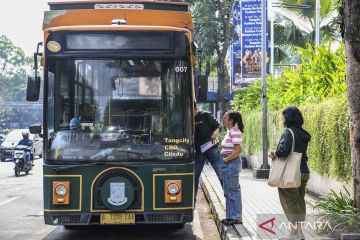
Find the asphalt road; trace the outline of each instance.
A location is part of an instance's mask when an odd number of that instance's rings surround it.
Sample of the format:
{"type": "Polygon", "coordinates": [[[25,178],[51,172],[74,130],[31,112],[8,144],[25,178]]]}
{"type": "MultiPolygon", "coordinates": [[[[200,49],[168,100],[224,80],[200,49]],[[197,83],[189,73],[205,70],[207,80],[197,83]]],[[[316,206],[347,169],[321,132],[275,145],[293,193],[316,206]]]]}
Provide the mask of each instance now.
{"type": "Polygon", "coordinates": [[[138,240],[143,239],[151,240],[174,239],[184,240],[201,239],[202,233],[199,220],[195,218],[194,222],[190,224],[186,224],[183,229],[170,229],[166,226],[153,226],[107,227],[99,226],[84,227],[76,230],[68,230],[61,226],[50,226],[44,224],[43,215],[42,175],[42,159],[34,159],[35,166],[28,176],[24,174],[16,178],[13,170],[14,164],[11,162],[0,162],[0,240],[36,240],[40,239],[53,240],[64,240],[70,239],[85,240],[99,239],[103,240],[124,239],[138,240]]]}

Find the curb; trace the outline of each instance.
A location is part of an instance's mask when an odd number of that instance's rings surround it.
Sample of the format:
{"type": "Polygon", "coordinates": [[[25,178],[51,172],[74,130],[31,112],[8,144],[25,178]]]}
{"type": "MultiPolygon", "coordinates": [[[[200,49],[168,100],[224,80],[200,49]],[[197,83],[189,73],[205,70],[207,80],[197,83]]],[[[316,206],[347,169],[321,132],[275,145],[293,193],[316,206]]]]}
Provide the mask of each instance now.
{"type": "Polygon", "coordinates": [[[214,216],[214,220],[217,226],[220,236],[222,240],[235,240],[242,239],[240,235],[234,226],[226,226],[221,223],[221,219],[225,218],[226,214],[224,208],[212,187],[211,184],[206,177],[202,173],[200,180],[200,185],[203,191],[207,201],[209,203],[211,211],[212,212],[214,216]]]}
{"type": "Polygon", "coordinates": [[[195,208],[194,213],[194,217],[192,227],[193,227],[193,231],[196,237],[194,238],[197,240],[204,240],[204,237],[203,232],[201,226],[199,215],[197,210],[195,208]]]}

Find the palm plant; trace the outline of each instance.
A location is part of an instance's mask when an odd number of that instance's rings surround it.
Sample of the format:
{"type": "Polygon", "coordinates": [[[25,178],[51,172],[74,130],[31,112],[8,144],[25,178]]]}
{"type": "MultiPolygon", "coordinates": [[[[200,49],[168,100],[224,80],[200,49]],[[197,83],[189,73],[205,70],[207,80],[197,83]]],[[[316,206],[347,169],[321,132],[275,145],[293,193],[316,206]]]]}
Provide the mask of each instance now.
{"type": "Polygon", "coordinates": [[[327,195],[323,197],[316,203],[315,208],[320,210],[320,213],[318,215],[319,220],[324,222],[328,222],[332,229],[325,229],[326,232],[337,233],[344,233],[359,232],[360,228],[360,210],[354,206],[354,202],[353,197],[346,188],[344,188],[345,192],[340,192],[338,193],[332,190],[327,195]]]}
{"type": "MultiPolygon", "coordinates": [[[[315,35],[315,6],[316,0],[273,0],[274,18],[275,37],[274,41],[278,47],[276,51],[278,63],[285,59],[287,63],[291,62],[291,63],[299,61],[298,57],[294,57],[294,46],[299,47],[305,47],[307,43],[314,43],[315,35]],[[288,59],[290,55],[292,58],[288,59]]],[[[334,40],[338,40],[341,38],[340,33],[340,26],[341,20],[338,11],[340,4],[340,0],[321,0],[321,10],[320,14],[321,18],[320,23],[320,31],[323,39],[334,40]]]]}

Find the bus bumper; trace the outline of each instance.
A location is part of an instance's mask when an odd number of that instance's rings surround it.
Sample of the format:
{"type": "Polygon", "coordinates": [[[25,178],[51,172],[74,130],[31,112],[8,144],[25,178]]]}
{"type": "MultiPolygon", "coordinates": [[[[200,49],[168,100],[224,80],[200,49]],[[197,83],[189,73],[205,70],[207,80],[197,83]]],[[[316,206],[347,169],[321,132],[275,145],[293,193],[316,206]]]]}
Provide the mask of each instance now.
{"type": "MultiPolygon", "coordinates": [[[[179,212],[147,212],[135,213],[135,224],[180,224],[193,221],[193,213],[192,209],[187,211],[179,212]]],[[[52,225],[100,225],[100,219],[101,213],[44,213],[45,224],[52,225]]],[[[128,224],[114,224],[117,225],[130,225],[128,224]]]]}

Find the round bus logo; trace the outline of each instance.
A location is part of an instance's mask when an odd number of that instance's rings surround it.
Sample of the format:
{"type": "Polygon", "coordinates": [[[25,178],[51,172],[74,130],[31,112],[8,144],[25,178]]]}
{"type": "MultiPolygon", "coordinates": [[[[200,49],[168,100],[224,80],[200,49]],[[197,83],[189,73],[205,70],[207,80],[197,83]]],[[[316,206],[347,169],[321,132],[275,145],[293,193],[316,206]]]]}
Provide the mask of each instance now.
{"type": "Polygon", "coordinates": [[[125,178],[121,177],[113,177],[104,182],[101,191],[101,200],[105,207],[111,210],[117,211],[121,211],[131,206],[134,200],[135,195],[135,191],[133,186],[130,181],[125,178]]]}
{"type": "Polygon", "coordinates": [[[50,41],[47,43],[47,47],[50,51],[55,52],[59,52],[61,49],[61,47],[59,43],[55,41],[50,41]]]}

